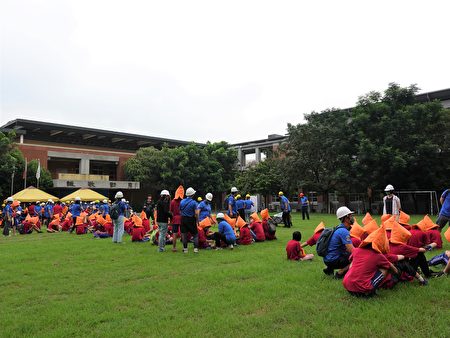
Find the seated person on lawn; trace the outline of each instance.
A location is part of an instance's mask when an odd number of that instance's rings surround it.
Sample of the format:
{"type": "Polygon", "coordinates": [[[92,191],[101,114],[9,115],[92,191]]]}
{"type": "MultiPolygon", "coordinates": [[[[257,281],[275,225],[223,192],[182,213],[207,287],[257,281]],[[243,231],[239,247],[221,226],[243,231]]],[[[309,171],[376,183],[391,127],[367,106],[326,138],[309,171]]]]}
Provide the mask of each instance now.
{"type": "Polygon", "coordinates": [[[302,261],[311,260],[314,258],[314,254],[306,254],[300,243],[302,237],[300,232],[299,231],[295,231],[292,235],[292,240],[288,241],[286,248],[287,258],[289,260],[298,260],[302,261]]]}

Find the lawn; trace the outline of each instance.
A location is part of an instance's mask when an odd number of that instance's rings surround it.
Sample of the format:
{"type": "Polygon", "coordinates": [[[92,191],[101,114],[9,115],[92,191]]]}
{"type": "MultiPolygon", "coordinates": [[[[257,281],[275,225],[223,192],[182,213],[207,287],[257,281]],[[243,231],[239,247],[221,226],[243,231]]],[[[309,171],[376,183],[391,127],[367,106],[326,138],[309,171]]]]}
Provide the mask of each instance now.
{"type": "MultiPolygon", "coordinates": [[[[209,251],[204,249],[198,255],[167,252],[158,253],[155,246],[145,243],[131,243],[127,234],[123,245],[113,245],[109,239],[95,239],[90,235],[79,236],[66,233],[17,236],[0,239],[0,312],[1,324],[0,335],[6,337],[97,337],[102,336],[217,337],[277,336],[284,337],[308,336],[315,337],[450,337],[448,318],[450,306],[450,278],[432,278],[428,286],[422,287],[416,282],[398,285],[392,290],[381,290],[376,298],[366,300],[354,298],[345,291],[341,282],[324,275],[322,260],[318,256],[311,262],[288,262],[285,256],[285,246],[294,230],[302,231],[304,240],[308,238],[317,224],[323,220],[327,226],[337,225],[333,215],[312,214],[310,221],[302,221],[298,214],[293,215],[293,229],[277,228],[278,240],[239,247],[234,250],[209,251]]],[[[314,249],[307,247],[307,253],[315,253],[314,249]]],[[[445,248],[450,250],[450,244],[446,241],[445,248]]],[[[430,258],[435,252],[427,254],[430,258]]]]}

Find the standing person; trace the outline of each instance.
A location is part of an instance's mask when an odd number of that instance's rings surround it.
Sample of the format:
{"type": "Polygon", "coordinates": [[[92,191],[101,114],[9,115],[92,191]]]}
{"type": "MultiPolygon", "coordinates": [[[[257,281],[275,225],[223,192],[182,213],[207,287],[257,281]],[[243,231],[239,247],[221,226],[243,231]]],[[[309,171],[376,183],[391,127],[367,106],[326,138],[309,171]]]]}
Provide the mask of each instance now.
{"type": "Polygon", "coordinates": [[[290,203],[287,197],[285,197],[283,192],[281,190],[278,194],[280,198],[280,207],[282,212],[282,216],[283,222],[285,227],[289,228],[292,226],[291,217],[290,212],[291,214],[291,208],[290,203]]]}
{"type": "Polygon", "coordinates": [[[235,204],[238,216],[239,215],[244,221],[245,219],[245,203],[240,194],[238,194],[237,196],[236,194],[236,199],[235,204]]]}
{"type": "Polygon", "coordinates": [[[302,193],[300,193],[300,199],[302,214],[302,219],[305,220],[305,215],[307,218],[308,221],[309,219],[309,201],[307,197],[302,193]]]}
{"type": "Polygon", "coordinates": [[[154,220],[154,204],[151,195],[148,195],[146,200],[144,204],[144,209],[148,219],[150,220],[150,219],[154,220]]]}
{"type": "Polygon", "coordinates": [[[388,184],[385,189],[386,194],[387,194],[383,199],[383,215],[385,214],[389,214],[395,216],[397,222],[399,219],[401,208],[400,198],[393,194],[394,190],[394,187],[390,184],[388,184]]]}
{"type": "Polygon", "coordinates": [[[71,207],[70,212],[72,215],[72,225],[69,230],[69,233],[72,233],[76,227],[77,216],[78,217],[80,216],[82,211],[81,198],[77,196],[74,201],[74,202],[71,207]]]}
{"type": "Polygon", "coordinates": [[[44,208],[44,225],[48,227],[48,225],[51,221],[53,217],[54,212],[53,211],[53,201],[52,199],[48,199],[47,203],[44,208]]]}
{"type": "Polygon", "coordinates": [[[246,194],[245,198],[246,198],[244,202],[245,204],[245,220],[248,224],[250,221],[250,216],[252,212],[252,208],[254,207],[254,204],[251,198],[250,194],[246,194]]]}
{"type": "Polygon", "coordinates": [[[124,231],[124,221],[126,209],[126,205],[124,201],[123,200],[123,193],[119,190],[115,195],[114,207],[118,207],[118,218],[112,220],[114,229],[113,232],[113,243],[122,243],[122,239],[124,231]]]}
{"type": "Polygon", "coordinates": [[[99,208],[100,214],[104,217],[109,214],[109,204],[107,199],[104,199],[102,202],[102,203],[99,208]]]}
{"type": "Polygon", "coordinates": [[[193,199],[196,192],[191,186],[186,191],[186,198],[183,199],[180,204],[181,218],[181,233],[183,245],[183,253],[188,253],[188,232],[193,236],[194,244],[194,253],[198,253],[198,228],[197,230],[198,221],[196,213],[197,206],[197,202],[193,199]]]}
{"type": "Polygon", "coordinates": [[[12,227],[13,223],[13,210],[12,205],[13,201],[14,201],[12,197],[8,197],[6,201],[6,204],[3,210],[2,214],[4,222],[3,223],[3,235],[5,236],[9,236],[10,227],[12,227]]]}
{"type": "Polygon", "coordinates": [[[442,194],[440,198],[440,202],[442,206],[437,221],[436,219],[436,223],[439,227],[439,229],[440,233],[447,223],[448,222],[450,222],[450,189],[446,189],[442,194]]]}
{"type": "Polygon", "coordinates": [[[211,217],[211,202],[213,198],[213,196],[211,193],[207,193],[205,197],[205,200],[202,200],[198,205],[196,210],[197,216],[198,221],[200,222],[206,218],[210,218],[212,223],[213,223],[213,221],[211,217]]]}
{"type": "Polygon", "coordinates": [[[232,186],[230,195],[227,197],[226,202],[226,208],[228,216],[232,217],[230,218],[235,218],[237,217],[237,213],[235,195],[237,195],[238,191],[239,190],[235,187],[233,187],[232,186]]]}
{"type": "Polygon", "coordinates": [[[172,224],[173,242],[173,246],[172,251],[175,252],[177,251],[176,245],[177,241],[178,233],[181,226],[181,216],[180,205],[181,201],[184,197],[184,188],[181,184],[176,190],[174,199],[171,201],[169,210],[172,216],[171,222],[172,224]]]}
{"type": "Polygon", "coordinates": [[[322,271],[328,275],[332,275],[335,269],[341,269],[334,276],[339,279],[343,278],[348,269],[350,264],[349,257],[353,250],[353,245],[350,236],[349,230],[354,222],[353,211],[344,206],[337,209],[336,215],[341,223],[335,229],[329,242],[327,253],[324,257],[324,261],[326,268],[322,271]]]}
{"type": "Polygon", "coordinates": [[[56,201],[56,202],[53,208],[53,215],[61,215],[63,211],[63,206],[62,208],[61,203],[60,201],[56,201]]]}
{"type": "Polygon", "coordinates": [[[157,201],[154,213],[155,213],[154,218],[159,231],[159,237],[158,241],[159,247],[158,252],[165,252],[165,245],[166,237],[168,229],[168,225],[171,218],[170,209],[170,193],[166,190],[162,190],[160,194],[160,199],[157,201]]]}

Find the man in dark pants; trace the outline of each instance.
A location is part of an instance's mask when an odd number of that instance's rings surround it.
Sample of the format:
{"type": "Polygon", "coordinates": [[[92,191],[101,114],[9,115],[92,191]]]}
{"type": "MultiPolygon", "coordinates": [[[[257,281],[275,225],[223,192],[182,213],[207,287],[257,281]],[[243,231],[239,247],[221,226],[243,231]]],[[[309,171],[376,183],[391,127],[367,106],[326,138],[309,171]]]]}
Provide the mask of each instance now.
{"type": "Polygon", "coordinates": [[[323,270],[326,275],[332,275],[335,268],[340,270],[335,274],[335,278],[342,279],[347,271],[348,271],[350,263],[349,258],[353,250],[353,245],[350,236],[349,230],[354,222],[353,211],[344,206],[337,209],[336,216],[340,220],[341,224],[337,226],[330,240],[327,253],[324,259],[325,266],[327,267],[323,270]]]}
{"type": "Polygon", "coordinates": [[[197,202],[193,199],[196,192],[191,186],[186,191],[186,198],[183,199],[180,204],[181,218],[181,231],[183,246],[183,253],[188,253],[188,232],[192,235],[194,242],[194,253],[198,253],[198,228],[197,230],[198,221],[196,212],[197,206],[197,202]]]}
{"type": "Polygon", "coordinates": [[[279,195],[280,199],[280,206],[282,213],[282,219],[285,227],[290,228],[292,225],[291,217],[290,212],[291,214],[291,208],[289,200],[285,197],[283,192],[281,190],[278,195],[279,195]]]}
{"type": "Polygon", "coordinates": [[[302,214],[302,219],[305,220],[305,215],[309,221],[310,218],[309,217],[309,202],[307,196],[306,196],[302,193],[300,193],[300,199],[302,214]]]}

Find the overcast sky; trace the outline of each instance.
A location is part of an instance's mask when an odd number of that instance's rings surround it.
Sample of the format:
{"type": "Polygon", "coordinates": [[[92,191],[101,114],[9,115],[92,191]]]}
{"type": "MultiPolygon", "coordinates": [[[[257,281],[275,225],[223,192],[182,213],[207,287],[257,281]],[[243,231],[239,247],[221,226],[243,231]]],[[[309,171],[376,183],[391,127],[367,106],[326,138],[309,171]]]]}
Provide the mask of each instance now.
{"type": "Polygon", "coordinates": [[[0,0],[0,45],[1,51],[0,124],[18,118],[23,118],[201,142],[225,140],[231,143],[266,138],[268,134],[285,134],[287,123],[297,124],[303,122],[303,114],[334,107],[345,108],[353,106],[359,96],[373,90],[383,91],[391,81],[404,86],[416,83],[423,93],[450,87],[449,65],[450,51],[448,18],[450,11],[450,1],[245,1],[192,1],[132,1],[0,0]]]}

